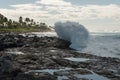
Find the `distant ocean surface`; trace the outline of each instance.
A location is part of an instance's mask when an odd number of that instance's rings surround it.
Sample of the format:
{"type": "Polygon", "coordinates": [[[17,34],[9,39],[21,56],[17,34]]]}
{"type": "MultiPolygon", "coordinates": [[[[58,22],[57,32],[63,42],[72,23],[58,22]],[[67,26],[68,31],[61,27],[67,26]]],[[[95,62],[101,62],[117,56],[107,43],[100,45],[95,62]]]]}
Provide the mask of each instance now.
{"type": "Polygon", "coordinates": [[[120,33],[91,33],[89,37],[88,44],[87,42],[87,47],[83,49],[82,48],[82,52],[86,52],[87,53],[96,55],[106,57],[115,57],[120,58],[120,33]]]}
{"type": "MultiPolygon", "coordinates": [[[[87,44],[86,42],[87,45],[86,48],[83,49],[79,52],[84,52],[95,55],[106,57],[115,57],[120,58],[120,33],[90,33],[89,39],[87,44]]],[[[47,36],[52,37],[52,36],[56,36],[58,35],[54,32],[43,32],[45,33],[41,32],[34,32],[31,34],[35,34],[39,37],[47,36]]]]}

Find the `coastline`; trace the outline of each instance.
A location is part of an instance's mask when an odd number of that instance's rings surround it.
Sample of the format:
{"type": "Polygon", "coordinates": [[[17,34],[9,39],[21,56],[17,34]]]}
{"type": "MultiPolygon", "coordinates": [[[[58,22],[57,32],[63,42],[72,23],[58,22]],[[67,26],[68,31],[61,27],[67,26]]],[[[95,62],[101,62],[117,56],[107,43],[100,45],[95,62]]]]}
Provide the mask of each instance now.
{"type": "MultiPolygon", "coordinates": [[[[7,34],[1,34],[0,37],[1,38],[0,45],[0,55],[1,53],[0,62],[1,66],[0,69],[1,73],[0,74],[0,79],[3,80],[11,79],[16,80],[23,80],[27,79],[38,80],[62,80],[61,78],[69,80],[88,80],[88,78],[86,77],[79,77],[79,76],[84,75],[98,75],[97,79],[108,80],[119,80],[120,78],[120,67],[119,69],[120,63],[120,59],[116,58],[106,57],[96,56],[91,54],[83,53],[79,53],[74,50],[72,50],[69,48],[70,42],[60,39],[56,37],[39,37],[35,36],[31,37],[27,36],[23,36],[18,34],[11,34],[5,33],[7,34]],[[82,58],[88,59],[90,60],[84,61],[72,61],[64,58],[77,58],[81,59],[82,58]],[[33,70],[43,70],[47,69],[49,70],[45,72],[43,71],[41,71],[36,72],[33,70]],[[52,68],[53,72],[52,74],[49,72],[52,68]],[[6,70],[6,64],[9,65],[6,70]],[[76,75],[80,74],[77,77],[76,75]],[[59,70],[62,69],[64,70],[59,70]]],[[[93,78],[93,80],[98,80],[95,78],[93,78]]]]}

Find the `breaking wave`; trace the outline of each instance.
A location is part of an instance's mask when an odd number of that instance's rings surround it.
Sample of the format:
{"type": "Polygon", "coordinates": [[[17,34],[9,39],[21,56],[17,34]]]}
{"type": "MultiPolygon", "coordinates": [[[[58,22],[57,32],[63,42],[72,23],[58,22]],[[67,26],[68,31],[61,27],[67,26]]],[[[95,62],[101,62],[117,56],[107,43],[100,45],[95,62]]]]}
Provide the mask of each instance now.
{"type": "Polygon", "coordinates": [[[88,41],[89,32],[88,31],[84,26],[76,22],[72,22],[68,21],[66,22],[59,22],[55,23],[55,30],[58,36],[63,39],[66,40],[70,41],[71,43],[70,48],[77,49],[75,50],[80,50],[86,47],[86,45],[88,41]]]}

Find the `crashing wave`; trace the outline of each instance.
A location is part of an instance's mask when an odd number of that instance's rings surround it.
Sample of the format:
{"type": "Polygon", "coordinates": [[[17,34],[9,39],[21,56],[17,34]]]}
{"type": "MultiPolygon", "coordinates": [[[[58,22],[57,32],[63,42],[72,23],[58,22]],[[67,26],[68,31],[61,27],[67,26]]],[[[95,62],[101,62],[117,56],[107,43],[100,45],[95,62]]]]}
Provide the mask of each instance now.
{"type": "Polygon", "coordinates": [[[68,22],[59,22],[55,23],[55,30],[59,37],[65,40],[67,40],[71,42],[70,48],[77,49],[75,50],[80,50],[86,47],[86,44],[88,40],[89,33],[86,28],[82,25],[78,23],[74,22],[66,21],[68,22]]]}

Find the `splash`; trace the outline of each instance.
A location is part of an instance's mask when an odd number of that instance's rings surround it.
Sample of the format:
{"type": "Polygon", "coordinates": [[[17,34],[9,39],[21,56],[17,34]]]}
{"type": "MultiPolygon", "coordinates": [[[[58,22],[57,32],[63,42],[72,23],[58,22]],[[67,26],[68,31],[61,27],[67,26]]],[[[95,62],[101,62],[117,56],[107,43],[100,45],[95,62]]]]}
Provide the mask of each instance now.
{"type": "Polygon", "coordinates": [[[86,44],[88,40],[89,33],[86,28],[82,25],[76,22],[72,22],[69,21],[65,22],[59,22],[55,23],[55,30],[59,37],[65,40],[67,40],[71,42],[70,48],[77,49],[75,50],[80,50],[86,47],[86,44]]]}

